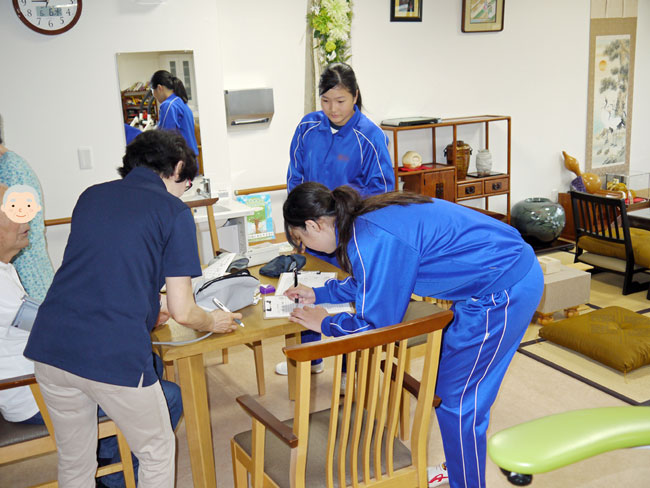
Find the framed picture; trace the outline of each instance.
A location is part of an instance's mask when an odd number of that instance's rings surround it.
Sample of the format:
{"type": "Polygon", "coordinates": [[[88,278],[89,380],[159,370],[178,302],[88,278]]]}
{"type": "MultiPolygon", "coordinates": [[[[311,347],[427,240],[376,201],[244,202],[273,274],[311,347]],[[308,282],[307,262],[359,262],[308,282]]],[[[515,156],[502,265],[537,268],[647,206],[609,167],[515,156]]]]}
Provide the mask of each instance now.
{"type": "Polygon", "coordinates": [[[470,33],[475,32],[497,32],[503,30],[504,22],[504,4],[505,0],[463,0],[462,7],[462,22],[461,26],[462,32],[470,33]]]}
{"type": "Polygon", "coordinates": [[[391,11],[390,18],[391,22],[400,21],[409,21],[422,22],[422,0],[391,0],[390,4],[391,6],[391,11]]]}
{"type": "Polygon", "coordinates": [[[625,18],[605,18],[591,19],[590,32],[587,131],[586,158],[586,171],[604,176],[608,173],[627,174],[629,170],[631,126],[632,122],[633,80],[636,38],[636,16],[625,18]]]}

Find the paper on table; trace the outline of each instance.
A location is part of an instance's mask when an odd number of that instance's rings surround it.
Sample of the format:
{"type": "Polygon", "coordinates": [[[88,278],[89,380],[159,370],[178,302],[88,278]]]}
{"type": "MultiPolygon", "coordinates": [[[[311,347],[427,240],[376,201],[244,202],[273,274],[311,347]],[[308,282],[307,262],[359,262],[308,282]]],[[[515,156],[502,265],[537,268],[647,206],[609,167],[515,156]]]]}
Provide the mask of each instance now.
{"type": "MultiPolygon", "coordinates": [[[[335,272],[305,271],[298,271],[298,283],[312,288],[321,287],[330,279],[336,279],[337,276],[335,272]]],[[[276,289],[276,295],[283,295],[285,291],[294,285],[294,272],[285,272],[280,275],[276,289]]]]}
{"type": "MultiPolygon", "coordinates": [[[[263,300],[264,314],[264,319],[288,317],[295,308],[302,308],[305,304],[297,304],[287,296],[281,295],[277,295],[273,296],[265,296],[263,300]]],[[[309,306],[320,306],[325,308],[329,314],[334,314],[346,312],[355,313],[351,303],[332,304],[328,303],[320,303],[322,304],[306,305],[309,306]]]]}

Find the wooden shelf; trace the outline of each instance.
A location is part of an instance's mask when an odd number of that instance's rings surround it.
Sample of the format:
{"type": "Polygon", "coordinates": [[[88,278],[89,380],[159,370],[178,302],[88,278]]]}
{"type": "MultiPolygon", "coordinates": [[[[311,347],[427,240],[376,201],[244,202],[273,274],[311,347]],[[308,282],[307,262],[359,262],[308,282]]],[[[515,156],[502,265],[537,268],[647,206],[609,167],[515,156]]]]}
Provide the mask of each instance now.
{"type": "Polygon", "coordinates": [[[489,198],[499,196],[505,196],[507,212],[502,220],[510,223],[510,175],[511,153],[511,116],[499,115],[478,115],[443,119],[437,123],[407,126],[391,126],[381,125],[382,130],[393,133],[393,159],[395,178],[395,190],[399,189],[400,179],[404,184],[404,189],[434,197],[456,202],[479,199],[484,199],[485,205],[483,212],[498,218],[500,214],[489,211],[489,198]],[[412,171],[406,171],[400,170],[400,152],[398,147],[399,132],[419,130],[431,130],[433,161],[436,161],[436,129],[441,128],[452,128],[453,136],[449,161],[456,161],[457,126],[476,124],[484,124],[485,148],[489,149],[489,124],[496,122],[507,122],[507,154],[506,169],[504,173],[492,174],[488,176],[467,176],[460,181],[457,177],[456,165],[449,163],[427,163],[433,167],[412,171]]]}

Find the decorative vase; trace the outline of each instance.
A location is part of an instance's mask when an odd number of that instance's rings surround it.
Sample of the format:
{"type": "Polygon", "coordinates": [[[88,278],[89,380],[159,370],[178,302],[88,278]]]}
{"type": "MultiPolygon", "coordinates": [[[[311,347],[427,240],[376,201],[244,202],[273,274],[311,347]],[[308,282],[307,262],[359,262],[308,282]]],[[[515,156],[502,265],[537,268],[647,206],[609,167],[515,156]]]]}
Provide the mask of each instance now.
{"type": "Polygon", "coordinates": [[[524,239],[530,239],[539,241],[545,243],[551,242],[560,235],[566,223],[565,211],[559,203],[552,202],[549,198],[536,198],[528,198],[515,204],[511,210],[511,223],[521,234],[524,239]]]}
{"type": "Polygon", "coordinates": [[[488,149],[481,149],[477,151],[476,162],[476,167],[478,176],[486,176],[490,175],[492,166],[492,156],[488,149]]]}
{"type": "Polygon", "coordinates": [[[470,156],[472,153],[472,148],[461,140],[456,140],[456,161],[453,160],[453,143],[446,146],[444,153],[447,159],[447,164],[456,166],[457,176],[457,180],[464,180],[466,177],[469,165],[470,156]]]}

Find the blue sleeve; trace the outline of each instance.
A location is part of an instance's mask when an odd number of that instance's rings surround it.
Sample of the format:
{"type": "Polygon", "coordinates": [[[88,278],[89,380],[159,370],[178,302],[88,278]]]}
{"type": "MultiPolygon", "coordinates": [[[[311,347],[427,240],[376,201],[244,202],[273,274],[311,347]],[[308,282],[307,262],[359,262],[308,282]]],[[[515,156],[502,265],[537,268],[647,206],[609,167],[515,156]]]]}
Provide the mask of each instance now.
{"type": "Polygon", "coordinates": [[[172,230],[163,252],[163,276],[167,277],[188,276],[193,277],[200,276],[202,272],[198,255],[198,250],[196,236],[196,229],[192,214],[189,207],[176,215],[172,230]]]}
{"type": "Polygon", "coordinates": [[[374,133],[372,139],[368,141],[370,147],[368,151],[364,151],[362,164],[365,169],[366,167],[365,180],[364,196],[374,195],[394,191],[395,187],[394,170],[388,147],[388,138],[384,132],[378,129],[378,132],[374,133]]]}
{"type": "Polygon", "coordinates": [[[304,182],[303,154],[303,150],[301,124],[296,129],[290,145],[290,161],[287,173],[287,191],[289,192],[298,185],[304,182]]]}
{"type": "Polygon", "coordinates": [[[377,227],[372,227],[372,232],[356,233],[359,224],[355,222],[355,232],[353,238],[348,245],[348,254],[352,263],[356,284],[355,304],[356,314],[343,313],[326,317],[321,324],[322,333],[329,336],[340,336],[399,323],[402,319],[413,291],[420,262],[419,253],[396,236],[377,227]]]}
{"type": "Polygon", "coordinates": [[[332,279],[327,281],[323,287],[315,288],[314,290],[316,297],[315,303],[347,303],[355,300],[356,296],[357,284],[353,277],[349,277],[340,281],[332,279]]]}

